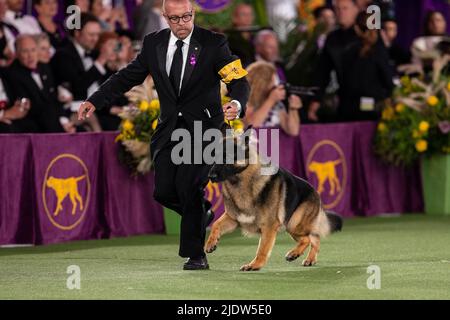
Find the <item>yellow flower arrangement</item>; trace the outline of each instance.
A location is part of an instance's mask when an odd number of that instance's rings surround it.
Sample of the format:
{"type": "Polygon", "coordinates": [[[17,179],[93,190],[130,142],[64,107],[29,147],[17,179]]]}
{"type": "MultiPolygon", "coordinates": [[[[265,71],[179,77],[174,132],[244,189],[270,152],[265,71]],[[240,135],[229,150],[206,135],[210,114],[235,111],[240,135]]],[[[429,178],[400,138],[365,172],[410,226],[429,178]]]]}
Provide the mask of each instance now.
{"type": "Polygon", "coordinates": [[[421,156],[443,153],[449,153],[450,147],[450,77],[443,67],[447,65],[448,60],[439,58],[433,62],[433,70],[419,72],[419,76],[414,75],[406,75],[401,78],[399,83],[394,90],[391,99],[394,103],[386,105],[381,114],[381,118],[376,131],[374,142],[374,151],[384,161],[391,164],[405,166],[413,165],[421,156]]]}

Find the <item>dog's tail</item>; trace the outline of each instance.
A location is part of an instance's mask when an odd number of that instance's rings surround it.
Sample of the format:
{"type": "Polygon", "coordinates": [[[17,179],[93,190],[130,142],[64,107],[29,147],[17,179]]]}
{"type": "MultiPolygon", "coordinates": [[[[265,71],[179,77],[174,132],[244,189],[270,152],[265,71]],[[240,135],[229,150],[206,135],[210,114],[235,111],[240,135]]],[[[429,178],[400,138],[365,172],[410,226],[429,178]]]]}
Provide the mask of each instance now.
{"type": "Polygon", "coordinates": [[[324,237],[332,233],[337,232],[342,230],[343,223],[343,219],[337,214],[333,212],[329,211],[325,211],[321,208],[317,221],[316,228],[316,232],[319,236],[324,237]]]}
{"type": "Polygon", "coordinates": [[[325,213],[327,217],[328,220],[330,233],[338,232],[342,230],[343,224],[343,218],[336,213],[331,211],[325,211],[325,213]]]}

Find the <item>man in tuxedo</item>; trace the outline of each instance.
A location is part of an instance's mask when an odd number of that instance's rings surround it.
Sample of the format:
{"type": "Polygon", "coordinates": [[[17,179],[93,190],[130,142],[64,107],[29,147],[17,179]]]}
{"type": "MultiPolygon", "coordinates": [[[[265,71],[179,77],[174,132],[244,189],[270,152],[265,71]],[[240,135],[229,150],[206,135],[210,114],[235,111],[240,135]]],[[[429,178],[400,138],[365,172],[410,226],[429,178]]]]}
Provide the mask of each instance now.
{"type": "Polygon", "coordinates": [[[249,92],[249,87],[245,77],[247,73],[243,68],[239,59],[231,54],[225,36],[206,30],[194,25],[195,14],[192,0],[165,0],[163,6],[163,12],[170,28],[147,35],[144,39],[141,52],[128,66],[114,75],[79,107],[79,119],[91,116],[96,108],[102,108],[111,103],[115,97],[144,81],[149,73],[153,78],[161,106],[161,113],[155,133],[152,137],[151,148],[155,171],[155,185],[154,198],[163,205],[176,211],[182,216],[179,255],[188,259],[184,265],[184,270],[200,270],[209,268],[204,251],[206,227],[213,219],[210,209],[211,204],[204,199],[204,188],[208,181],[209,164],[185,164],[175,165],[170,154],[175,143],[171,139],[172,132],[177,128],[186,128],[192,134],[194,130],[194,121],[201,121],[202,129],[221,128],[225,119],[231,120],[244,115],[249,92]],[[221,106],[220,87],[221,80],[227,84],[229,94],[233,100],[225,105],[221,106]]]}
{"type": "Polygon", "coordinates": [[[106,67],[107,62],[115,58],[115,54],[113,50],[108,47],[103,48],[98,54],[94,54],[94,50],[98,42],[101,31],[100,23],[96,17],[87,13],[82,13],[80,17],[80,29],[71,30],[72,34],[72,41],[65,47],[57,51],[51,61],[51,65],[57,81],[58,85],[63,85],[72,93],[74,101],[72,110],[76,112],[80,103],[83,101],[98,88],[104,77],[107,72],[106,67]]]}
{"type": "Polygon", "coordinates": [[[68,119],[64,117],[62,108],[57,99],[56,88],[50,68],[46,65],[38,62],[37,44],[35,38],[30,35],[20,35],[16,41],[16,46],[17,58],[8,69],[10,83],[15,97],[19,99],[24,98],[29,99],[31,106],[30,110],[24,119],[29,120],[36,125],[25,127],[21,129],[26,132],[39,132],[43,133],[58,132],[73,132],[73,126],[68,119]]]}

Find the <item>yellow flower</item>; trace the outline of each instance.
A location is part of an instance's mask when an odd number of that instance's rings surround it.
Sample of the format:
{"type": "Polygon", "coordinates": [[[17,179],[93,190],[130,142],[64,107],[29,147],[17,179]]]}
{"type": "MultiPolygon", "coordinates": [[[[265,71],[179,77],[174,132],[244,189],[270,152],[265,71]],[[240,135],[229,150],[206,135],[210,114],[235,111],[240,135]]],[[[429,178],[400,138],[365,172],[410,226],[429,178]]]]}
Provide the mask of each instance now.
{"type": "Polygon", "coordinates": [[[155,130],[158,123],[158,120],[155,120],[152,122],[152,126],[151,126],[153,130],[155,130]]]}
{"type": "Polygon", "coordinates": [[[142,100],[139,105],[139,107],[140,111],[145,112],[149,109],[149,105],[148,101],[144,100],[142,100]]]}
{"type": "Polygon", "coordinates": [[[394,109],[392,107],[388,107],[384,109],[382,113],[382,119],[385,120],[391,120],[394,116],[394,109]]]}
{"type": "Polygon", "coordinates": [[[383,132],[385,132],[387,129],[387,127],[385,123],[381,122],[378,124],[377,130],[378,128],[378,131],[383,132]]]}
{"type": "Polygon", "coordinates": [[[399,103],[395,106],[395,109],[398,113],[402,113],[405,109],[405,105],[401,103],[399,103]]]}
{"type": "Polygon", "coordinates": [[[428,144],[426,140],[422,139],[421,139],[417,141],[415,147],[418,152],[425,152],[427,149],[428,148],[428,144]]]}
{"type": "Polygon", "coordinates": [[[118,142],[123,140],[123,134],[119,134],[115,139],[115,142],[118,142]]]}
{"type": "Polygon", "coordinates": [[[450,80],[447,84],[447,90],[450,91],[450,80]]]}
{"type": "Polygon", "coordinates": [[[429,129],[430,126],[428,122],[426,121],[421,121],[419,125],[419,129],[422,133],[426,133],[429,129]]]}
{"type": "Polygon", "coordinates": [[[125,120],[122,126],[125,131],[132,131],[134,128],[134,124],[129,120],[125,120]]]}
{"type": "Polygon", "coordinates": [[[413,130],[412,135],[413,138],[416,139],[421,137],[422,136],[421,132],[417,130],[413,130]]]}
{"type": "Polygon", "coordinates": [[[156,110],[160,109],[160,101],[157,99],[153,99],[150,103],[150,109],[152,110],[156,110]]]}
{"type": "Polygon", "coordinates": [[[429,98],[428,96],[427,103],[431,106],[435,106],[439,103],[439,99],[435,96],[430,96],[429,98]]]}

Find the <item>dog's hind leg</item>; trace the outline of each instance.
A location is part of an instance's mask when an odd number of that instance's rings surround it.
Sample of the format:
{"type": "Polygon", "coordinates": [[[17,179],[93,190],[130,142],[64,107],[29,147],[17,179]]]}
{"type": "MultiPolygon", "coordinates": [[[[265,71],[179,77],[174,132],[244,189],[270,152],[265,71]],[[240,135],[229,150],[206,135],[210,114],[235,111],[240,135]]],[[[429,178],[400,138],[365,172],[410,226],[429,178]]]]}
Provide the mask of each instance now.
{"type": "Polygon", "coordinates": [[[303,254],[310,244],[310,240],[309,236],[297,236],[291,235],[294,239],[298,241],[298,242],[297,246],[288,252],[285,257],[287,261],[291,262],[295,260],[299,257],[303,255],[303,254]]]}
{"type": "Polygon", "coordinates": [[[218,242],[220,238],[223,234],[229,233],[236,229],[239,223],[235,220],[225,212],[212,226],[211,231],[205,246],[205,252],[210,253],[216,250],[218,242]]]}
{"type": "Polygon", "coordinates": [[[261,236],[258,247],[256,257],[248,264],[244,265],[239,269],[242,271],[256,271],[261,269],[267,262],[273,247],[275,243],[277,233],[279,229],[280,225],[273,225],[269,227],[262,228],[261,232],[261,236]]]}
{"type": "Polygon", "coordinates": [[[309,237],[311,245],[311,248],[306,259],[302,262],[303,266],[312,266],[317,263],[317,258],[320,247],[320,237],[319,235],[311,234],[309,237]]]}

